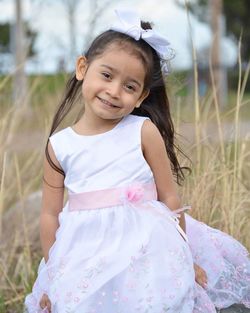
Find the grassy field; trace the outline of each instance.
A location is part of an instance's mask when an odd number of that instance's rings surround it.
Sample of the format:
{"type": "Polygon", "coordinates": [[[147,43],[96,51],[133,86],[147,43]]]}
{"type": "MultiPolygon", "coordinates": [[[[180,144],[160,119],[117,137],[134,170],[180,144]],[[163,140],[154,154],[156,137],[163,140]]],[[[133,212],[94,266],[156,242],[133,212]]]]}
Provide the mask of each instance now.
{"type": "MultiPolygon", "coordinates": [[[[28,105],[24,106],[13,103],[11,97],[11,77],[0,77],[0,175],[1,179],[0,188],[0,233],[1,237],[0,254],[0,313],[15,312],[22,312],[22,305],[25,294],[30,291],[36,276],[37,265],[41,257],[41,252],[38,237],[38,221],[39,213],[43,155],[52,116],[62,96],[62,92],[67,76],[63,75],[51,76],[29,77],[29,84],[28,105]]],[[[181,164],[192,166],[192,174],[188,176],[180,190],[184,203],[192,204],[192,216],[212,226],[227,232],[239,240],[250,249],[250,238],[248,234],[250,225],[250,146],[249,137],[243,136],[240,132],[241,122],[250,120],[250,95],[244,93],[244,87],[236,92],[230,91],[228,105],[220,109],[215,100],[215,93],[212,89],[201,99],[197,94],[197,86],[192,87],[192,92],[188,92],[185,82],[174,76],[169,83],[171,105],[177,132],[182,135],[176,136],[179,144],[193,163],[181,157],[181,164]],[[226,136],[225,124],[231,126],[233,130],[230,137],[226,136]]],[[[69,119],[67,123],[74,121],[69,119]]]]}

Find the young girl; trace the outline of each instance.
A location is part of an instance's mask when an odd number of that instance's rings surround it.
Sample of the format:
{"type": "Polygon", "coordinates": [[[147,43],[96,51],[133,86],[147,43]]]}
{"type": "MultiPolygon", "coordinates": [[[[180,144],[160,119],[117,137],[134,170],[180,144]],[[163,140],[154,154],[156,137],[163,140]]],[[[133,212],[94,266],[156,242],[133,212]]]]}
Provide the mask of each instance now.
{"type": "Polygon", "coordinates": [[[171,313],[216,312],[215,307],[227,307],[235,303],[241,303],[250,308],[249,293],[250,266],[246,249],[232,238],[197,221],[186,215],[186,227],[174,179],[179,183],[184,178],[183,169],[179,164],[175,154],[174,133],[161,67],[161,57],[169,51],[169,42],[152,30],[149,23],[141,22],[134,11],[117,11],[118,20],[114,27],[98,36],[93,42],[85,55],[78,58],[75,76],[70,80],[65,98],[55,116],[46,150],[41,218],[41,240],[44,256],[38,270],[38,276],[31,293],[26,298],[25,305],[29,313],[47,312],[72,313],[102,313],[167,312],[171,313]],[[74,125],[54,133],[71,108],[80,89],[84,100],[84,112],[74,125]],[[63,206],[64,186],[68,191],[68,202],[63,206]]]}

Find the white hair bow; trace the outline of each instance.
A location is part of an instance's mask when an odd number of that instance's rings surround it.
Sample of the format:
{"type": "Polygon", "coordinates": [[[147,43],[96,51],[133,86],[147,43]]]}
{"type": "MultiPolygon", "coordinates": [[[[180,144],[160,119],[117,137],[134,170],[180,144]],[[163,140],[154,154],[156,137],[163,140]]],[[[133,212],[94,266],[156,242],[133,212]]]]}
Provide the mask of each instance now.
{"type": "Polygon", "coordinates": [[[167,74],[168,70],[166,62],[174,57],[174,52],[172,48],[170,48],[170,43],[162,36],[155,31],[151,29],[144,30],[141,26],[141,20],[137,12],[131,9],[116,9],[115,12],[118,18],[117,22],[110,29],[116,31],[126,34],[131,37],[132,37],[136,40],[142,39],[145,41],[156,51],[160,58],[162,63],[162,70],[167,74]]]}

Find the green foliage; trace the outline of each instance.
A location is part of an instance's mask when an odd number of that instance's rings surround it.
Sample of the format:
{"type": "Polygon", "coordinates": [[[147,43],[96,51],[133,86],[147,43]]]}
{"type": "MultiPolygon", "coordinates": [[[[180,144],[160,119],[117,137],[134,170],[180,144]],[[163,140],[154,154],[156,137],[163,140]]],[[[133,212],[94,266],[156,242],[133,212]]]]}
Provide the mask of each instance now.
{"type": "MultiPolygon", "coordinates": [[[[31,103],[36,104],[42,105],[46,98],[60,92],[63,92],[64,87],[68,78],[68,74],[60,73],[61,74],[49,75],[50,74],[44,75],[30,75],[28,78],[28,85],[32,90],[31,99],[31,103]]],[[[4,83],[6,79],[6,75],[0,75],[0,87],[3,83],[5,88],[0,89],[0,116],[1,114],[1,110],[6,106],[11,105],[12,97],[12,82],[11,77],[4,83]]]]}
{"type": "Polygon", "coordinates": [[[249,57],[250,45],[250,21],[249,17],[250,7],[250,0],[237,0],[239,1],[224,0],[223,3],[224,7],[224,11],[227,21],[227,30],[228,34],[232,34],[237,40],[239,39],[242,31],[242,55],[244,60],[248,61],[249,57]]]}
{"type": "Polygon", "coordinates": [[[10,24],[8,23],[3,23],[5,24],[0,24],[0,52],[7,52],[9,51],[10,35],[10,24]]]}
{"type": "MultiPolygon", "coordinates": [[[[6,52],[10,53],[11,51],[11,29],[12,25],[9,23],[2,23],[4,24],[0,24],[0,53],[6,52]]],[[[30,28],[28,23],[26,22],[25,21],[24,26],[24,27],[26,35],[28,42],[28,56],[30,57],[34,55],[35,55],[34,46],[37,35],[37,33],[30,28]]]]}
{"type": "Polygon", "coordinates": [[[4,302],[4,298],[2,294],[0,294],[0,313],[2,313],[6,312],[6,307],[4,302]]]}
{"type": "MultiPolygon", "coordinates": [[[[239,39],[242,32],[242,56],[243,60],[247,61],[249,60],[250,42],[250,21],[249,17],[250,7],[250,0],[239,0],[235,1],[229,0],[223,0],[223,8],[224,14],[226,18],[226,27],[227,35],[232,36],[237,42],[239,39]]],[[[188,9],[202,21],[209,22],[208,8],[209,0],[197,0],[188,3],[188,9]]],[[[183,6],[179,0],[175,0],[178,5],[183,6]]]]}
{"type": "Polygon", "coordinates": [[[30,76],[30,81],[31,85],[36,80],[38,81],[34,90],[34,94],[39,98],[47,96],[55,93],[64,88],[65,85],[68,78],[68,75],[63,73],[59,73],[59,74],[52,75],[46,74],[48,75],[34,75],[30,76]]]}
{"type": "Polygon", "coordinates": [[[34,47],[35,41],[37,37],[37,32],[35,32],[29,28],[27,22],[26,24],[26,35],[29,41],[28,52],[28,56],[31,57],[35,55],[34,47]]]}

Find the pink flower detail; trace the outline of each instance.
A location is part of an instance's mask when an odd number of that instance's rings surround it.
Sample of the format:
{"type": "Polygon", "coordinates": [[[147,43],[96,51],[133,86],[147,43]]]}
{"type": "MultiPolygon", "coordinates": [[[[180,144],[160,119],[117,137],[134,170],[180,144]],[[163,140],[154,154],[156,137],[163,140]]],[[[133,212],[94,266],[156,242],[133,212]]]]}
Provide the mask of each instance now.
{"type": "Polygon", "coordinates": [[[70,298],[72,297],[72,292],[69,292],[65,295],[70,298]]]}
{"type": "Polygon", "coordinates": [[[133,282],[131,281],[127,283],[126,287],[131,290],[136,288],[136,284],[133,282]]]}
{"type": "Polygon", "coordinates": [[[129,186],[125,191],[125,198],[128,202],[132,202],[133,203],[137,202],[141,200],[144,194],[144,190],[141,184],[136,184],[129,186]]]}
{"type": "Polygon", "coordinates": [[[117,297],[119,293],[117,293],[119,292],[115,290],[114,292],[113,290],[113,295],[117,297]]]}

